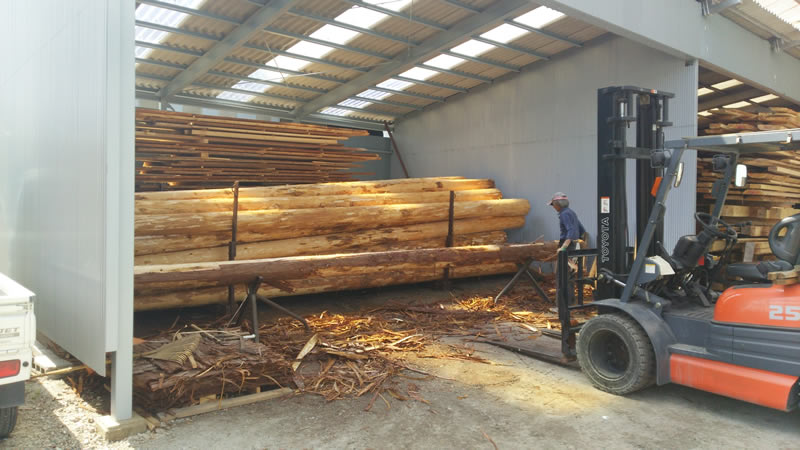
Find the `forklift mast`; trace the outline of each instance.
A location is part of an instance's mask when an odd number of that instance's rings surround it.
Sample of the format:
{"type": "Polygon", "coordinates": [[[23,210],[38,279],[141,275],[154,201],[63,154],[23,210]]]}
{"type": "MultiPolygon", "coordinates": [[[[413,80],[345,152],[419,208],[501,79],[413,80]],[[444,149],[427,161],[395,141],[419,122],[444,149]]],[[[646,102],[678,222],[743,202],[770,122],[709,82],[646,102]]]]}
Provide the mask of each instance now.
{"type": "MultiPolygon", "coordinates": [[[[597,270],[609,272],[622,279],[629,273],[631,261],[628,237],[628,214],[626,190],[626,159],[636,159],[636,195],[635,221],[636,238],[643,236],[655,203],[655,196],[650,194],[658,189],[655,185],[661,180],[663,164],[658,164],[658,157],[653,158],[653,151],[664,148],[664,128],[672,125],[668,118],[668,99],[675,97],[670,93],[629,86],[603,88],[598,91],[598,166],[597,241],[598,253],[597,270]],[[627,129],[635,122],[636,144],[633,148],[627,145],[627,129]]],[[[620,298],[622,290],[619,285],[611,283],[597,283],[597,298],[620,298]]],[[[657,243],[663,242],[663,223],[658,223],[654,238],[644,251],[649,257],[656,254],[657,243]]]]}

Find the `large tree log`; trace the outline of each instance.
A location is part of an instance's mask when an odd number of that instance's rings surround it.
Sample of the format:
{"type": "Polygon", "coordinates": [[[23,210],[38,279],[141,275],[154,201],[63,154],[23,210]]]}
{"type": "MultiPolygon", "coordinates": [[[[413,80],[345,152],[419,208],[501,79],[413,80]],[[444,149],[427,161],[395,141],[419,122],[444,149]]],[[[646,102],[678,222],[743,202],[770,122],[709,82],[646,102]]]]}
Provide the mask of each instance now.
{"type": "MultiPolygon", "coordinates": [[[[387,272],[403,272],[419,274],[433,272],[441,275],[443,270],[448,267],[456,267],[450,263],[430,263],[405,262],[396,264],[384,265],[356,266],[338,266],[334,265],[316,270],[313,275],[313,279],[320,279],[324,280],[346,276],[381,274],[387,272]]],[[[150,295],[184,290],[209,288],[219,286],[217,281],[203,281],[189,280],[187,281],[175,281],[148,283],[143,287],[135,286],[135,295],[150,295]]],[[[264,284],[273,286],[291,292],[291,289],[286,289],[287,281],[281,280],[266,280],[264,284]]],[[[496,263],[490,263],[486,265],[496,265],[496,263]]]]}
{"type": "MultiPolygon", "coordinates": [[[[302,196],[325,195],[353,195],[375,193],[398,193],[475,190],[495,188],[494,181],[486,179],[464,179],[460,177],[439,177],[437,178],[417,178],[390,180],[326,183],[307,185],[300,185],[240,188],[239,193],[240,198],[265,197],[302,196]]],[[[173,191],[138,193],[134,196],[136,200],[166,200],[216,198],[233,198],[233,189],[202,189],[187,191],[173,191]]]]}
{"type": "Polygon", "coordinates": [[[461,247],[392,251],[387,252],[308,256],[239,261],[151,266],[135,266],[134,271],[134,283],[139,288],[145,288],[151,283],[180,282],[184,281],[213,282],[223,285],[249,282],[260,276],[269,283],[292,279],[312,278],[319,270],[331,267],[370,267],[409,263],[426,264],[446,263],[458,266],[522,261],[528,258],[540,259],[551,256],[557,245],[551,243],[541,243],[461,247]]]}
{"type": "MultiPolygon", "coordinates": [[[[371,229],[362,231],[295,238],[241,244],[237,245],[237,259],[241,260],[317,254],[330,254],[357,247],[370,247],[382,244],[390,244],[408,241],[442,238],[440,246],[444,246],[444,239],[448,233],[448,222],[444,221],[396,227],[371,229]]],[[[136,265],[171,264],[210,261],[223,261],[228,259],[228,245],[231,236],[210,235],[203,238],[177,237],[170,239],[166,237],[135,238],[136,265]],[[174,251],[169,250],[188,247],[188,250],[174,251]],[[210,243],[216,247],[202,248],[210,243]]],[[[457,236],[518,228],[524,225],[524,216],[516,217],[490,217],[458,220],[454,220],[454,234],[457,236]]]]}
{"type": "MultiPolygon", "coordinates": [[[[281,297],[377,287],[437,280],[443,277],[441,269],[418,272],[394,271],[356,275],[348,275],[332,278],[315,278],[286,281],[281,288],[263,284],[258,294],[267,297],[281,297]]],[[[188,290],[152,295],[136,295],[134,302],[135,311],[140,311],[199,306],[227,302],[228,290],[224,287],[188,290]]],[[[452,267],[449,276],[454,279],[514,272],[517,266],[512,263],[500,263],[498,264],[485,264],[473,266],[452,267]]],[[[240,285],[236,287],[236,296],[240,301],[246,295],[244,287],[240,285]]]]}
{"type": "MultiPolygon", "coordinates": [[[[242,236],[240,240],[248,242],[247,233],[260,233],[263,240],[280,239],[330,233],[448,220],[450,203],[429,203],[338,208],[242,211],[238,215],[238,228],[242,236]]],[[[135,235],[198,234],[230,231],[232,213],[216,213],[139,215],[135,219],[135,235]]],[[[495,216],[525,216],[531,207],[526,199],[502,199],[454,203],[454,217],[458,219],[495,216]]]]}
{"type": "MultiPolygon", "coordinates": [[[[395,204],[442,203],[449,202],[449,191],[434,192],[386,193],[349,195],[333,195],[300,197],[294,196],[260,198],[256,197],[239,199],[238,204],[239,211],[279,209],[294,209],[367,206],[395,204]]],[[[214,212],[232,212],[233,202],[231,198],[210,198],[208,199],[171,200],[136,200],[135,205],[135,211],[136,215],[151,214],[201,213],[214,212]]],[[[502,199],[502,193],[497,189],[478,189],[472,190],[455,192],[455,201],[472,201],[498,199],[502,199]]]]}

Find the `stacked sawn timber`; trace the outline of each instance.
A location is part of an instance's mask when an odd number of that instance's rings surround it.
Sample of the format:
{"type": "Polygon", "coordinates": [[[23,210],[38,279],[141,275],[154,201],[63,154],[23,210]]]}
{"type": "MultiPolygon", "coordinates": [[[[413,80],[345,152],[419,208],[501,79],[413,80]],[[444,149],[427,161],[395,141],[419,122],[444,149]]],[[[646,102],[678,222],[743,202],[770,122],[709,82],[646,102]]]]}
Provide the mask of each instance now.
{"type": "MultiPolygon", "coordinates": [[[[772,227],[781,219],[799,212],[791,207],[800,202],[800,154],[795,151],[768,152],[742,156],[738,162],[748,166],[748,178],[745,188],[731,187],[721,217],[728,223],[752,222],[741,230],[735,258],[748,261],[771,257],[771,251],[767,242],[767,237],[772,227]]],[[[718,134],[757,131],[771,131],[800,127],[800,113],[788,108],[772,107],[772,112],[753,113],[734,109],[712,110],[714,120],[724,121],[724,123],[711,123],[705,134],[718,134]]],[[[711,155],[702,155],[698,160],[697,197],[698,211],[711,211],[714,201],[711,195],[713,183],[723,175],[711,171],[711,155]]],[[[722,244],[718,242],[712,250],[719,250],[722,244]]]]}
{"type": "Polygon", "coordinates": [[[705,118],[710,121],[707,129],[703,130],[704,134],[710,135],[760,131],[768,131],[795,128],[800,128],[800,113],[790,108],[782,107],[772,107],[766,112],[750,112],[737,109],[729,109],[723,108],[710,110],[711,115],[705,118]]]}
{"type": "MultiPolygon", "coordinates": [[[[503,259],[496,246],[508,241],[504,230],[522,227],[530,204],[524,199],[504,199],[491,180],[450,177],[361,182],[327,183],[310,185],[240,188],[238,202],[236,260],[283,261],[283,265],[301,261],[303,265],[316,258],[327,258],[315,272],[289,271],[266,273],[262,295],[276,297],[428,281],[442,278],[444,268],[449,266],[451,278],[513,272],[515,260],[503,259]],[[450,191],[454,191],[452,247],[477,249],[488,253],[475,258],[474,252],[458,253],[458,258],[437,260],[434,255],[422,260],[416,252],[422,249],[446,250],[450,211],[450,191]],[[357,260],[363,265],[344,265],[345,253],[372,255],[372,259],[357,260]],[[399,250],[411,251],[405,260],[395,255],[384,261],[379,256],[399,250]]],[[[182,271],[195,264],[211,264],[214,268],[227,264],[233,219],[233,193],[231,189],[140,193],[136,194],[135,246],[137,273],[182,271]]],[[[158,309],[226,302],[227,288],[219,279],[198,281],[136,284],[135,310],[158,309]]],[[[536,251],[553,252],[547,245],[537,243],[536,251]]],[[[244,295],[241,283],[237,288],[237,299],[244,295]]]]}
{"type": "Polygon", "coordinates": [[[379,155],[359,148],[344,147],[340,142],[355,136],[367,135],[367,131],[295,123],[273,122],[142,109],[136,109],[136,186],[138,191],[207,188],[229,186],[238,181],[244,185],[272,185],[312,183],[353,180],[355,175],[365,174],[353,171],[365,161],[380,159],[379,155]]]}

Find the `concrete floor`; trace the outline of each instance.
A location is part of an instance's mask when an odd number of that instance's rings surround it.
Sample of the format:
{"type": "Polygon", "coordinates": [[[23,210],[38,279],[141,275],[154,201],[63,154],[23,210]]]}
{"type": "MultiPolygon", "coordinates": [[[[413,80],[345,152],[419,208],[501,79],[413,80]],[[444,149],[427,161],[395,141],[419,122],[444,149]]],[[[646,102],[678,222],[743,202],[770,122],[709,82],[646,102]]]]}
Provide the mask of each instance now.
{"type": "Polygon", "coordinates": [[[475,344],[480,356],[489,359],[493,364],[437,359],[408,359],[409,363],[439,377],[424,381],[400,379],[401,383],[413,382],[419,386],[422,397],[431,404],[414,401],[399,401],[387,396],[392,409],[379,399],[368,413],[364,411],[368,398],[326,402],[317,396],[300,396],[199,416],[175,425],[167,432],[136,441],[134,445],[149,448],[196,448],[210,445],[241,448],[493,448],[490,438],[499,448],[683,448],[797,448],[800,437],[800,412],[784,413],[674,385],[649,389],[629,397],[618,397],[595,390],[579,371],[548,364],[484,344],[475,344]]]}
{"type": "MultiPolygon", "coordinates": [[[[627,397],[617,397],[594,389],[580,371],[553,365],[485,344],[467,343],[492,364],[458,360],[406,357],[407,363],[436,376],[426,380],[397,379],[402,393],[408,382],[416,384],[427,404],[417,401],[400,401],[387,396],[391,409],[379,398],[369,412],[364,411],[370,396],[327,403],[319,396],[305,395],[255,404],[175,422],[171,427],[113,445],[153,448],[206,448],[210,446],[232,448],[493,448],[492,441],[499,448],[746,448],[798,448],[800,441],[800,412],[785,413],[674,385],[652,388],[627,397]]],[[[324,310],[346,314],[389,302],[424,303],[444,301],[452,297],[494,295],[509,277],[496,277],[477,281],[465,280],[457,283],[448,291],[412,286],[288,299],[285,304],[301,314],[313,314],[324,310]]],[[[262,321],[275,317],[275,311],[261,310],[262,321]]],[[[444,343],[465,344],[460,338],[447,338],[444,343]]],[[[161,314],[161,320],[171,323],[175,318],[161,314]]]]}

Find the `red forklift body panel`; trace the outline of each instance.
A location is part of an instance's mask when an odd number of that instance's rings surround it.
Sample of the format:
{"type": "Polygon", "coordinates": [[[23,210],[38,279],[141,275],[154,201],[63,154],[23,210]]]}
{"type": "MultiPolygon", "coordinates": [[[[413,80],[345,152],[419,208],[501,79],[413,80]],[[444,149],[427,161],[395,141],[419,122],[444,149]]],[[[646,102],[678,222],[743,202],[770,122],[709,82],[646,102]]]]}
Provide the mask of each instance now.
{"type": "Polygon", "coordinates": [[[721,395],[776,409],[786,411],[790,410],[796,403],[790,403],[790,397],[794,387],[798,382],[798,377],[770,372],[681,354],[672,354],[670,360],[670,373],[672,382],[721,395]]]}
{"type": "Polygon", "coordinates": [[[741,324],[800,329],[800,284],[787,285],[739,286],[729,288],[721,295],[717,301],[714,314],[714,321],[724,323],[741,324]]]}

